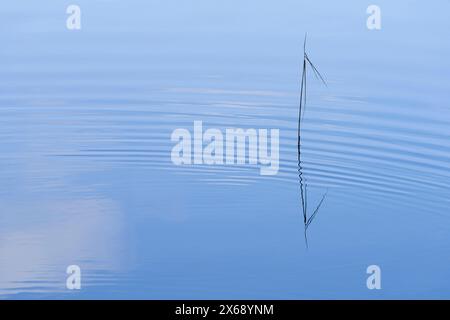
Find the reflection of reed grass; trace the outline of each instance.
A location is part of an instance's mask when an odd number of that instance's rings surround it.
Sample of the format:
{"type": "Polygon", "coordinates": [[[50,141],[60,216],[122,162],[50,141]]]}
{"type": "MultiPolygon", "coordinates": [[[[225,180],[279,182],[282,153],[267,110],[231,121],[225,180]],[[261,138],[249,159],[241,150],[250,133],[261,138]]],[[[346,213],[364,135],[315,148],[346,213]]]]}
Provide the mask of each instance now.
{"type": "Polygon", "coordinates": [[[308,218],[307,201],[307,186],[306,179],[303,177],[301,155],[301,125],[304,114],[306,108],[307,78],[307,68],[309,64],[316,78],[319,79],[326,85],[326,82],[323,77],[311,61],[308,56],[306,52],[306,36],[305,34],[304,47],[303,65],[300,96],[298,120],[298,172],[301,191],[301,196],[302,210],[304,225],[304,232],[306,247],[308,247],[307,229],[313,221],[319,211],[322,204],[327,194],[327,193],[324,194],[312,214],[308,218]]]}

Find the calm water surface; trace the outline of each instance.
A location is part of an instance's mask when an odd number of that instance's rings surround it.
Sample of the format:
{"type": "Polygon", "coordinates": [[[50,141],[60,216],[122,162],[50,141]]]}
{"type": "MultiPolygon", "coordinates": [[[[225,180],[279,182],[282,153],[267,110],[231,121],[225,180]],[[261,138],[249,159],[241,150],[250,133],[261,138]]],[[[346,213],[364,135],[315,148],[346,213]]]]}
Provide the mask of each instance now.
{"type": "Polygon", "coordinates": [[[382,30],[369,32],[366,27],[366,4],[359,1],[308,3],[304,1],[231,1],[219,4],[204,0],[188,3],[172,1],[77,1],[82,11],[82,31],[66,30],[66,4],[46,0],[34,3],[18,1],[1,4],[0,41],[0,298],[339,298],[450,298],[450,59],[448,1],[377,1],[382,10],[382,30]],[[175,143],[169,139],[173,130],[184,127],[192,132],[194,120],[203,121],[204,128],[280,128],[280,168],[277,175],[261,176],[256,166],[174,166],[169,155],[175,143]],[[303,36],[308,31],[308,54],[327,79],[328,88],[312,77],[308,77],[308,104],[302,128],[302,162],[311,205],[318,202],[327,189],[328,195],[308,232],[309,250],[305,247],[297,168],[297,120],[303,36]],[[74,264],[82,268],[82,290],[66,290],[66,266],[74,264]],[[373,263],[382,268],[382,290],[366,289],[366,268],[373,263]]]}

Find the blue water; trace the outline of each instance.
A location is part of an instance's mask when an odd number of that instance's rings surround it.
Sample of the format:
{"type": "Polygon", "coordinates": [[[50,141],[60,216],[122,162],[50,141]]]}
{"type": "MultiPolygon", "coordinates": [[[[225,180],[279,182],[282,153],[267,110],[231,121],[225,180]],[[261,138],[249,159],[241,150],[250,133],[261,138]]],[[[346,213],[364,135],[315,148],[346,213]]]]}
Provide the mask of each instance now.
{"type": "Polygon", "coordinates": [[[450,298],[450,82],[449,1],[377,1],[382,13],[382,30],[366,29],[366,7],[372,3],[324,1],[316,4],[305,1],[175,1],[76,1],[82,12],[82,30],[66,29],[66,7],[73,2],[31,1],[2,2],[0,11],[0,298],[70,298],[227,299],[380,298],[450,298]],[[171,160],[171,133],[179,127],[193,131],[193,121],[202,121],[205,128],[233,128],[280,129],[280,167],[277,175],[262,176],[253,165],[205,165],[175,166],[171,160]],[[327,196],[308,231],[308,250],[305,244],[297,160],[297,119],[304,33],[308,32],[307,53],[328,81],[326,88],[309,73],[307,107],[302,125],[303,176],[308,185],[308,201],[313,207],[328,189],[327,196]],[[76,264],[82,269],[82,290],[66,289],[67,266],[76,264]],[[369,290],[366,285],[368,265],[380,265],[382,290],[369,290]]]}

